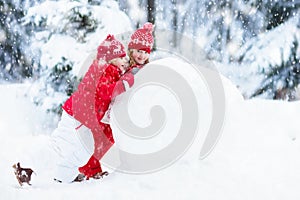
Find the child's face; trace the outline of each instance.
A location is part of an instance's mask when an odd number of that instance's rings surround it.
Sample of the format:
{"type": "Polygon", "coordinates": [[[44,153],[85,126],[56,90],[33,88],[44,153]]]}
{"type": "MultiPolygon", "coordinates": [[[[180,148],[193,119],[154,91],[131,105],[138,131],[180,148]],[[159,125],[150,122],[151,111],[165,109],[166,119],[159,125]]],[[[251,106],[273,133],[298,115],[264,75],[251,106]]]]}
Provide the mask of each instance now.
{"type": "Polygon", "coordinates": [[[125,55],[125,57],[116,58],[112,60],[111,59],[111,63],[119,68],[124,73],[128,68],[129,66],[128,59],[125,55]]]}
{"type": "Polygon", "coordinates": [[[132,49],[132,57],[137,64],[141,65],[145,64],[145,61],[149,59],[149,53],[145,52],[147,51],[142,50],[132,49]]]}

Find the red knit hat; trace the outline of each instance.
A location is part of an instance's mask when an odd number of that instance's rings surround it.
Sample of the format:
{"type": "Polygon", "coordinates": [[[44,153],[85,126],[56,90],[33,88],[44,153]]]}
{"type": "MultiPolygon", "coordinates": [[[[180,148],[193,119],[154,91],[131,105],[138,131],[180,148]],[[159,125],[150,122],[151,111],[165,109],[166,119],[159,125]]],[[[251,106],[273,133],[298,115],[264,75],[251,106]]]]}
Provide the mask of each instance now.
{"type": "Polygon", "coordinates": [[[115,39],[114,35],[110,35],[110,33],[105,40],[100,44],[97,50],[98,51],[97,55],[97,59],[103,58],[101,59],[103,59],[107,62],[115,58],[123,57],[126,56],[126,52],[125,52],[123,44],[116,39],[115,39]]]}
{"type": "Polygon", "coordinates": [[[148,22],[144,24],[143,27],[135,31],[131,36],[130,43],[129,41],[128,47],[129,49],[133,49],[144,50],[149,53],[150,53],[154,42],[152,33],[153,31],[154,25],[151,23],[148,22]]]}

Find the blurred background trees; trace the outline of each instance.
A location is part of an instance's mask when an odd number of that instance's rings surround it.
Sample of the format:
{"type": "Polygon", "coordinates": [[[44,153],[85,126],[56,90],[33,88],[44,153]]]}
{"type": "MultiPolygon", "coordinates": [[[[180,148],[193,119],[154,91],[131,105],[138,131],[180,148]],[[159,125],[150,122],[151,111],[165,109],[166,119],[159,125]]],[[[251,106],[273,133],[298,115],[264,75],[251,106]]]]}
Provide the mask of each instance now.
{"type": "Polygon", "coordinates": [[[30,25],[26,26],[22,25],[22,19],[26,14],[26,9],[28,2],[24,1],[19,1],[8,0],[4,1],[0,1],[0,82],[8,81],[9,82],[19,82],[27,78],[31,78],[35,72],[34,72],[38,67],[38,62],[35,62],[34,58],[31,56],[30,51],[27,47],[30,42],[31,29],[30,25]]]}
{"type": "MultiPolygon", "coordinates": [[[[259,97],[277,99],[293,100],[297,99],[296,93],[299,82],[299,59],[300,51],[298,47],[300,38],[299,34],[300,24],[299,16],[300,0],[161,0],[118,0],[76,0],[51,1],[37,0],[1,0],[0,8],[0,83],[10,83],[34,81],[47,85],[41,90],[45,91],[44,95],[39,94],[36,102],[42,102],[41,98],[57,94],[64,94],[60,102],[76,88],[76,80],[78,80],[73,68],[80,64],[80,60],[75,60],[83,51],[85,56],[96,48],[101,38],[109,31],[121,30],[128,27],[124,32],[140,27],[144,22],[149,21],[155,24],[156,29],[168,29],[192,38],[205,52],[207,58],[226,66],[228,70],[234,71],[237,66],[241,66],[253,76],[262,77],[257,81],[253,82],[251,90],[243,91],[243,83],[239,82],[238,86],[247,98],[259,97]],[[59,50],[64,48],[63,42],[68,43],[69,48],[73,55],[65,51],[53,51],[55,44],[59,50]],[[114,18],[114,11],[120,14],[118,21],[110,22],[105,16],[114,18]],[[271,57],[265,52],[281,52],[271,57]],[[287,39],[282,41],[282,36],[287,39]],[[48,10],[43,10],[46,6],[48,10]],[[276,46],[271,45],[275,42],[276,46]],[[285,26],[289,28],[281,28],[285,26]]],[[[168,42],[175,48],[181,44],[177,33],[168,42]]],[[[242,74],[229,76],[230,79],[242,74]]]]}

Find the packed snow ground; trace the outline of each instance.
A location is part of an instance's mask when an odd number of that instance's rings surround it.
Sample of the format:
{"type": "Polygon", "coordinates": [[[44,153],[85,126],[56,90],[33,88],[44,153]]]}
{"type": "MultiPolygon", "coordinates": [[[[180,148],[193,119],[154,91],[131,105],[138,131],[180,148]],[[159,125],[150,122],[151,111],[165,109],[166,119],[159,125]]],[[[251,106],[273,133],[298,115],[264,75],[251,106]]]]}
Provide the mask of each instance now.
{"type": "MultiPolygon", "coordinates": [[[[63,184],[57,183],[52,180],[53,166],[53,158],[48,153],[52,146],[48,143],[51,131],[44,128],[43,124],[51,122],[51,118],[41,112],[31,103],[29,98],[23,96],[29,85],[1,85],[0,90],[2,94],[0,113],[0,131],[2,142],[0,149],[0,166],[1,172],[0,187],[0,199],[28,199],[32,200],[43,199],[148,199],[176,199],[237,200],[246,199],[253,200],[280,199],[298,200],[300,196],[300,128],[298,122],[300,112],[300,102],[290,102],[263,100],[244,100],[235,87],[228,79],[222,77],[226,98],[226,109],[224,125],[221,137],[214,149],[204,160],[199,160],[199,153],[210,123],[212,108],[208,89],[203,80],[192,73],[193,69],[187,64],[175,59],[169,58],[155,61],[156,64],[168,66],[182,74],[191,84],[199,105],[199,134],[186,154],[172,165],[154,173],[138,175],[125,174],[111,171],[111,175],[102,180],[93,180],[81,183],[63,184]],[[33,186],[20,187],[14,176],[11,165],[20,160],[24,160],[23,167],[33,167],[37,174],[33,176],[33,186]]],[[[156,100],[160,98],[162,102],[172,98],[159,89],[155,90],[161,95],[155,95],[154,91],[143,93],[144,102],[151,102],[151,97],[156,100]]],[[[146,114],[138,111],[146,105],[136,99],[134,107],[130,107],[133,116],[138,116],[134,120],[146,114]]],[[[177,120],[175,116],[169,115],[168,121],[177,120]]],[[[165,107],[165,112],[175,112],[168,107],[165,107]]],[[[140,79],[137,75],[136,84],[138,85],[140,79]]],[[[121,132],[115,128],[117,135],[121,132]]],[[[172,106],[176,101],[170,103],[172,106]]]]}

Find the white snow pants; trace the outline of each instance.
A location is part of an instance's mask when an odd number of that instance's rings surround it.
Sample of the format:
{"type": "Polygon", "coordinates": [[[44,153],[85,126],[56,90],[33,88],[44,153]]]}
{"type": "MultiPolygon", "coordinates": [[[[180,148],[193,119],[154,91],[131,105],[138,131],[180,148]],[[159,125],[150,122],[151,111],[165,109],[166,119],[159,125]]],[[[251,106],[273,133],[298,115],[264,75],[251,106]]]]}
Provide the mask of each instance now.
{"type": "Polygon", "coordinates": [[[63,182],[70,183],[76,178],[79,173],[78,168],[86,164],[93,152],[93,140],[91,131],[86,127],[82,125],[70,115],[63,111],[60,122],[59,122],[57,127],[52,134],[52,141],[53,147],[58,156],[58,161],[56,167],[54,178],[63,182]]]}

